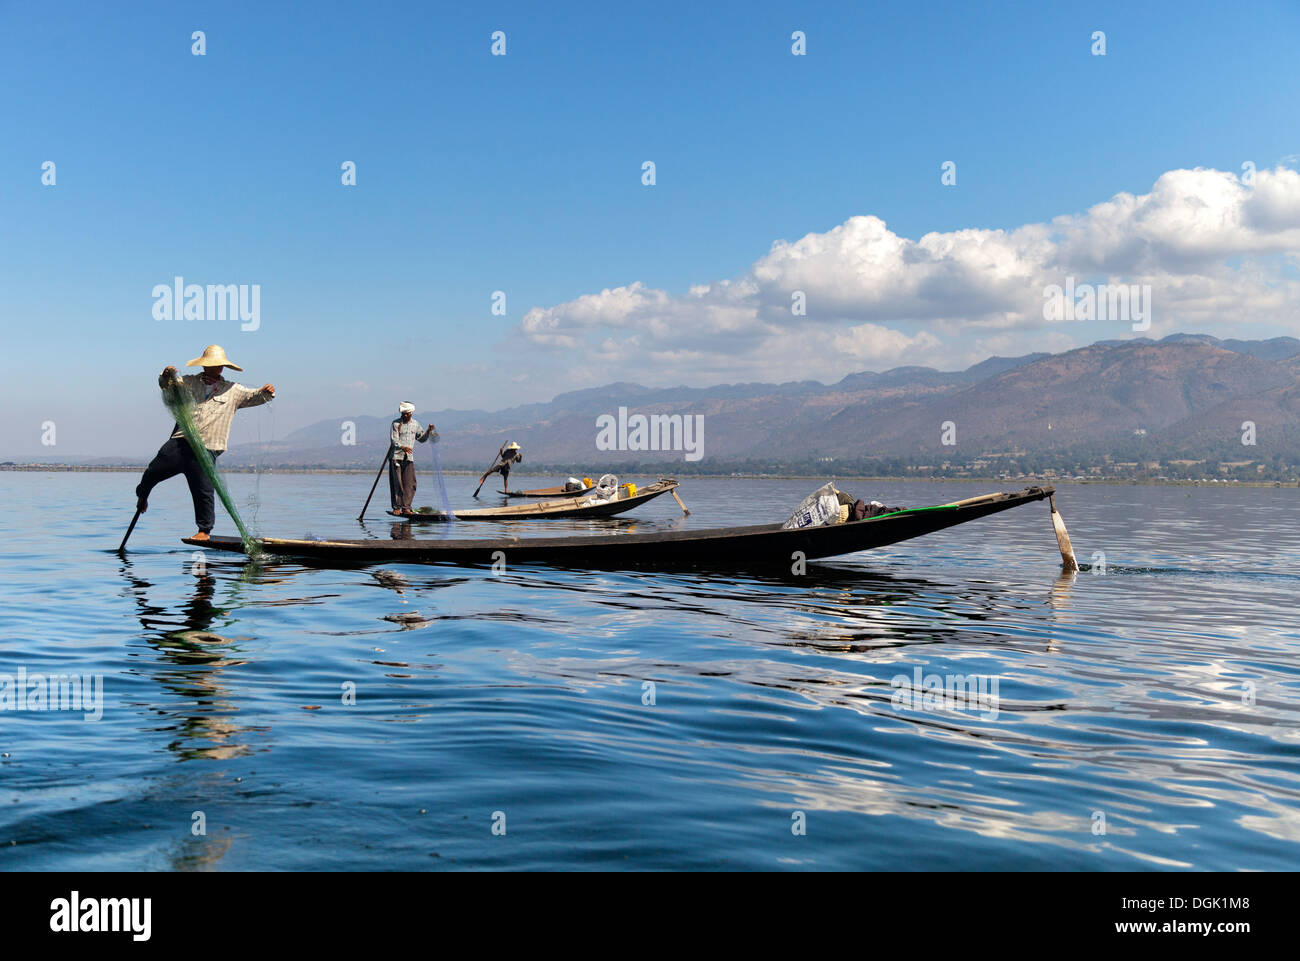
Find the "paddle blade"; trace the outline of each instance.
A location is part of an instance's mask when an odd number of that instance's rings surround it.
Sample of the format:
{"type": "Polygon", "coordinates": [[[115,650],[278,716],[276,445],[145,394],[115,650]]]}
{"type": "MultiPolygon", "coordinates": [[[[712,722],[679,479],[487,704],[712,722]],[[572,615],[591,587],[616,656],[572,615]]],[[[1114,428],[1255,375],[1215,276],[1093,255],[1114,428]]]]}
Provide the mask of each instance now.
{"type": "Polygon", "coordinates": [[[1066,527],[1056,507],[1053,496],[1049,500],[1055,533],[1062,560],[1062,570],[1067,573],[1077,571],[1079,569],[1066,527]]]}

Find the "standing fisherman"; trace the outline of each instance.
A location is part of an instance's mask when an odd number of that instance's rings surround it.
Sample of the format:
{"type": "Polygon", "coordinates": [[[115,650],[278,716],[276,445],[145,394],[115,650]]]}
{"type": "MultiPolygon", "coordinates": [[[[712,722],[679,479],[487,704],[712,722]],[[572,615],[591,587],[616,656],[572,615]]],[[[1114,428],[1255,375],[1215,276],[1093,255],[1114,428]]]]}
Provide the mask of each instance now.
{"type": "Polygon", "coordinates": [[[480,490],[487,478],[494,473],[500,473],[502,477],[503,488],[509,491],[508,478],[511,467],[522,461],[521,447],[518,443],[511,441],[501,447],[492,467],[481,476],[473,496],[477,498],[480,490]]]}
{"type": "MultiPolygon", "coordinates": [[[[229,362],[223,349],[217,345],[209,345],[201,356],[187,362],[186,367],[202,366],[205,372],[178,378],[176,367],[168,366],[160,374],[159,387],[165,390],[178,383],[194,403],[193,417],[203,443],[214,460],[225,450],[236,409],[265,404],[275,396],[274,387],[269,383],[256,390],[225,380],[222,376],[223,367],[242,372],[241,367],[229,362]]],[[[137,511],[147,511],[149,495],[156,485],[178,474],[184,474],[190,489],[198,531],[191,540],[207,541],[215,521],[213,485],[178,424],[175,430],[147,467],[137,488],[137,511]]]]}
{"type": "Polygon", "coordinates": [[[392,422],[391,433],[390,491],[393,503],[393,513],[399,515],[412,514],[412,503],[417,484],[413,455],[413,443],[426,441],[431,437],[437,438],[435,427],[431,423],[426,430],[413,418],[414,404],[402,401],[399,405],[399,418],[392,422]]]}

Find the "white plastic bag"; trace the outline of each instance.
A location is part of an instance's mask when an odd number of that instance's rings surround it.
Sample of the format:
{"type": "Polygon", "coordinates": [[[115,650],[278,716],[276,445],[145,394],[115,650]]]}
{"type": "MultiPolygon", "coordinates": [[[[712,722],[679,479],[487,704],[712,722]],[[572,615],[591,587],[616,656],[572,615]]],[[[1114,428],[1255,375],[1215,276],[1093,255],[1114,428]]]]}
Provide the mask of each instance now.
{"type": "Polygon", "coordinates": [[[801,528],[819,526],[838,522],[840,510],[839,493],[832,483],[827,483],[802,501],[795,511],[783,525],[783,529],[801,528]]]}
{"type": "Polygon", "coordinates": [[[585,505],[592,505],[600,503],[604,503],[617,497],[618,493],[618,479],[616,475],[610,474],[604,474],[588,496],[580,502],[585,505]]]}

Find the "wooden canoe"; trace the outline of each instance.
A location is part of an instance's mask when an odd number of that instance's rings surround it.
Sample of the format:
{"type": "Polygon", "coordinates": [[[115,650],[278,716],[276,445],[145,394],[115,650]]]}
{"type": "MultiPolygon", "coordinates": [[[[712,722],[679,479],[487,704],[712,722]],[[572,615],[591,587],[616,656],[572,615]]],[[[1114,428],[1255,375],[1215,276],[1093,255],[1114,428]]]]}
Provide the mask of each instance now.
{"type": "Polygon", "coordinates": [[[500,493],[508,497],[521,498],[556,498],[572,496],[578,496],[594,488],[588,487],[579,492],[568,491],[562,486],[555,487],[518,491],[501,490],[500,493]]]}
{"type": "MultiPolygon", "coordinates": [[[[619,497],[609,501],[586,504],[591,494],[581,494],[533,504],[512,505],[494,508],[478,508],[455,510],[452,517],[459,520],[503,520],[606,517],[623,513],[677,488],[679,484],[676,480],[665,478],[653,484],[637,488],[635,495],[629,495],[625,488],[619,488],[619,497]]],[[[446,523],[447,517],[439,511],[420,514],[400,515],[400,520],[421,523],[446,523]]]]}
{"type": "MultiPolygon", "coordinates": [[[[490,565],[499,560],[511,565],[544,564],[586,569],[618,570],[635,567],[670,568],[723,565],[742,569],[773,567],[789,570],[800,554],[807,559],[832,557],[887,546],[1050,497],[1055,489],[1049,486],[988,495],[948,505],[910,509],[853,522],[818,527],[786,530],[777,524],[725,528],[586,536],[504,538],[471,540],[410,539],[400,540],[300,540],[264,537],[259,543],[269,554],[312,559],[331,564],[446,562],[468,565],[490,565]]],[[[184,540],[188,545],[242,553],[241,540],[230,537],[213,537],[206,541],[184,540]]]]}

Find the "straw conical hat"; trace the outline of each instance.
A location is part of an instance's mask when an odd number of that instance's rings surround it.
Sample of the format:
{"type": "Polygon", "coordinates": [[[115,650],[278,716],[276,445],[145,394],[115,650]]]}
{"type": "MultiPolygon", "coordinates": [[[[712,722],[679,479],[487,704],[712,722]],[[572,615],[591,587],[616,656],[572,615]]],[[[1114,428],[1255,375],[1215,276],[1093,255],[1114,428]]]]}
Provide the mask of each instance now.
{"type": "Polygon", "coordinates": [[[201,356],[187,362],[186,366],[221,367],[226,367],[241,372],[243,368],[229,361],[222,347],[218,345],[208,345],[201,356]]]}

